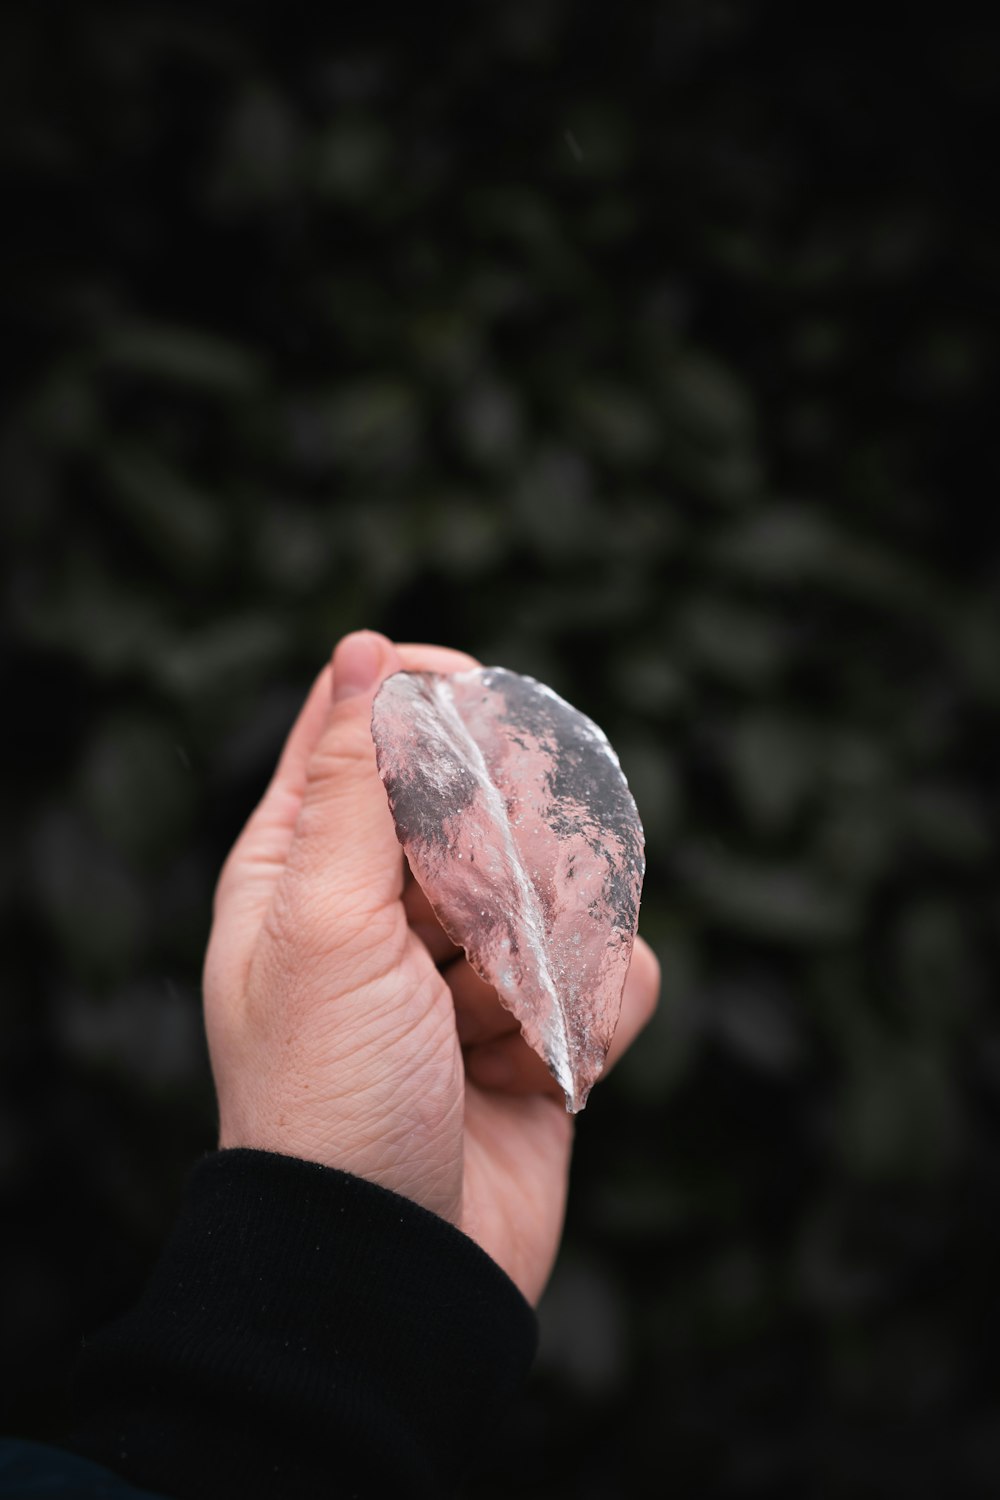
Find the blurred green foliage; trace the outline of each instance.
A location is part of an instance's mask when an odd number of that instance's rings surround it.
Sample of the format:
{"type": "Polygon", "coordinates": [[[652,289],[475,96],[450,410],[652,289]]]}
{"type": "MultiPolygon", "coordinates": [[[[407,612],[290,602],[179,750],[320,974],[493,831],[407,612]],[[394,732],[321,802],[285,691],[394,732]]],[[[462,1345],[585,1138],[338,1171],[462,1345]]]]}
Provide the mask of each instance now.
{"type": "Polygon", "coordinates": [[[649,839],[643,928],[664,964],[664,1000],[652,1027],[582,1117],[565,1253],[542,1310],[543,1346],[532,1389],[468,1494],[614,1498],[658,1488],[682,1497],[990,1494],[1000,1477],[994,1381],[1000,1229],[1000,1037],[995,1008],[1000,607],[994,418],[987,399],[999,257],[978,162],[996,70],[996,23],[946,17],[859,28],[832,7],[693,1],[607,11],[543,0],[381,20],[159,3],[13,6],[0,24],[4,261],[0,282],[6,398],[0,431],[6,685],[4,1046],[0,1066],[0,1159],[9,1191],[2,1285],[9,1379],[4,1427],[57,1433],[79,1333],[112,1314],[143,1277],[194,1155],[212,1145],[213,1114],[197,994],[213,879],[313,675],[342,631],[362,625],[453,645],[546,680],[606,727],[635,790],[649,839]]]}

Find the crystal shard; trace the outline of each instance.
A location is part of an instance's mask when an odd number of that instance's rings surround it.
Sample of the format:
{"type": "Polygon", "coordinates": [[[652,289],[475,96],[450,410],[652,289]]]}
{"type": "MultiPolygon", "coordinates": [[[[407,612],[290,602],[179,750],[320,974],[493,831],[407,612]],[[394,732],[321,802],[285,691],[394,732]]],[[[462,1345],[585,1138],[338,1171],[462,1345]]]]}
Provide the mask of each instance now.
{"type": "Polygon", "coordinates": [[[398,672],[384,681],[373,703],[372,728],[379,767],[400,842],[444,929],[519,1022],[525,1039],[545,1061],[564,1092],[568,1111],[580,1111],[600,1073],[616,1026],[637,927],[644,864],[642,823],[615,754],[601,728],[543,684],[500,667],[458,673],[398,672]]]}

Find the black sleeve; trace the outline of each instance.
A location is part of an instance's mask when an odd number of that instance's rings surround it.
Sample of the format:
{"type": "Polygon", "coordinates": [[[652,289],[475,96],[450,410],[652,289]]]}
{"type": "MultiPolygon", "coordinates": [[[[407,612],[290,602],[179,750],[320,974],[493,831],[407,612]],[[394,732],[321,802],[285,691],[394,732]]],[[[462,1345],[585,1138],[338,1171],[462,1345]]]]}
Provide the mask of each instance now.
{"type": "Polygon", "coordinates": [[[180,1500],[343,1497],[448,1495],[499,1423],[534,1357],[537,1327],[532,1309],[500,1268],[463,1233],[408,1200],[345,1173],[271,1153],[232,1149],[208,1156],[192,1174],[176,1228],[136,1308],[86,1345],[77,1377],[78,1426],[66,1446],[133,1482],[180,1500]]]}

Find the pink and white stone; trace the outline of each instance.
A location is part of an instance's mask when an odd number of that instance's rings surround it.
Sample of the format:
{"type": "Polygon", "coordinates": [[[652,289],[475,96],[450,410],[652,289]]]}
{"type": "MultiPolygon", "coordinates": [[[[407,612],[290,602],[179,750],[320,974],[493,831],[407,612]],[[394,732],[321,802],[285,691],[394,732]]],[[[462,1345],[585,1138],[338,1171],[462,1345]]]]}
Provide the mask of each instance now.
{"type": "Polygon", "coordinates": [[[581,1110],[605,1060],[617,1022],[635,937],[644,869],[643,832],[637,809],[615,754],[601,728],[542,683],[495,666],[451,675],[400,671],[384,681],[374,701],[372,723],[378,766],[405,857],[447,933],[518,1021],[529,1044],[543,1058],[563,1090],[570,1112],[581,1110]]]}

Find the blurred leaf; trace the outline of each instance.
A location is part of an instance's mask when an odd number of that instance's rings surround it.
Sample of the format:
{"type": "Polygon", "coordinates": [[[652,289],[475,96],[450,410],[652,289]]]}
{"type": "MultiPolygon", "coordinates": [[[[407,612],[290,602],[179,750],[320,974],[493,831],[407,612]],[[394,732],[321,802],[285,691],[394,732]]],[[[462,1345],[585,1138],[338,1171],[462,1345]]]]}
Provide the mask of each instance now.
{"type": "Polygon", "coordinates": [[[957,1099],[945,1060],[929,1048],[882,1045],[873,1039],[869,1050],[855,1057],[840,1097],[837,1127],[840,1149],[849,1170],[859,1176],[880,1179],[935,1176],[950,1165],[960,1144],[961,1128],[957,1099]]]}
{"type": "Polygon", "coordinates": [[[649,460],[659,447],[659,431],[653,413],[634,390],[604,382],[592,382],[578,388],[573,395],[574,434],[580,442],[593,446],[599,453],[622,465],[639,464],[649,460]]]}
{"type": "Polygon", "coordinates": [[[430,523],[422,504],[419,508],[396,497],[380,497],[353,504],[345,517],[344,543],[372,602],[391,595],[411,580],[418,569],[430,523]]]}
{"type": "Polygon", "coordinates": [[[755,419],[751,394],[732,370],[725,368],[719,360],[706,351],[690,350],[678,355],[664,369],[669,383],[663,397],[671,420],[687,431],[710,443],[730,445],[744,445],[753,439],[755,419]]]}
{"type": "Polygon", "coordinates": [[[894,798],[864,794],[845,794],[834,799],[813,827],[812,854],[818,869],[847,886],[864,886],[877,881],[887,874],[899,858],[900,840],[894,798]]]}
{"type": "Polygon", "coordinates": [[[330,535],[331,527],[324,524],[323,514],[287,499],[275,497],[260,512],[254,534],[254,553],[257,568],[261,576],[283,593],[297,598],[316,587],[337,560],[338,551],[330,535]]]}
{"type": "Polygon", "coordinates": [[[95,985],[110,978],[124,979],[138,965],[150,918],[142,890],[127,863],[68,806],[52,805],[45,810],[31,834],[28,875],[54,944],[58,945],[69,973],[95,985]]]}
{"type": "Polygon", "coordinates": [[[287,647],[288,626],[268,613],[249,613],[229,617],[212,626],[191,632],[166,644],[151,666],[162,689],[179,699],[192,701],[214,699],[223,703],[244,693],[250,685],[261,681],[279,662],[287,647]]]}
{"type": "Polygon", "coordinates": [[[648,849],[665,843],[675,832],[679,822],[682,797],[677,760],[655,737],[633,733],[615,734],[615,747],[623,770],[637,804],[645,832],[648,849]]]}
{"type": "Polygon", "coordinates": [[[762,831],[772,833],[787,827],[818,782],[818,758],[814,732],[806,725],[790,716],[765,711],[745,714],[729,727],[723,750],[741,802],[750,823],[762,831]]]}
{"type": "Polygon", "coordinates": [[[899,802],[899,815],[902,834],[916,847],[925,849],[947,862],[959,865],[979,865],[997,852],[996,830],[984,807],[977,805],[975,798],[961,788],[949,785],[924,783],[911,786],[902,792],[899,802]]]}
{"type": "MultiPolygon", "coordinates": [[[[656,1164],[626,1162],[618,1175],[599,1182],[589,1201],[589,1217],[596,1231],[612,1241],[647,1244],[683,1233],[697,1216],[699,1206],[677,1186],[670,1183],[656,1164]]],[[[651,1104],[661,1101],[666,1091],[661,1091],[659,1099],[650,1093],[647,1100],[651,1104]]]]}
{"type": "Polygon", "coordinates": [[[101,348],[101,358],[110,367],[188,388],[223,395],[243,395],[259,386],[264,378],[264,367],[259,355],[221,338],[195,329],[153,324],[122,325],[108,336],[101,348]]]}
{"type": "Polygon", "coordinates": [[[521,245],[543,262],[563,261],[567,253],[560,222],[551,199],[528,185],[480,186],[470,197],[469,205],[472,222],[486,234],[521,245]]]}
{"type": "Polygon", "coordinates": [[[396,319],[383,294],[383,290],[367,268],[345,268],[322,280],[317,291],[318,311],[338,346],[345,351],[352,349],[367,351],[391,344],[396,326],[396,319]]]}
{"type": "Polygon", "coordinates": [[[926,1033],[931,1040],[956,1034],[967,1021],[969,1005],[975,996],[972,938],[957,902],[941,897],[926,896],[908,906],[898,919],[894,939],[900,982],[897,1008],[912,1031],[926,1033]]]}
{"type": "Polygon", "coordinates": [[[286,102],[273,90],[255,81],[247,84],[231,103],[224,117],[208,172],[208,198],[218,211],[226,212],[260,203],[273,204],[296,192],[301,180],[302,144],[300,128],[286,102]]]}
{"type": "Polygon", "coordinates": [[[583,233],[591,242],[604,246],[629,239],[639,231],[639,203],[619,195],[607,195],[598,199],[587,214],[584,222],[583,233]]]}
{"type": "Polygon", "coordinates": [[[577,449],[549,442],[519,465],[515,482],[508,504],[521,532],[542,557],[552,559],[592,554],[599,547],[603,529],[600,513],[594,501],[594,481],[590,463],[577,449]]]}
{"type": "Polygon", "coordinates": [[[191,777],[177,756],[175,744],[156,721],[133,714],[109,720],[91,740],[79,772],[82,800],[101,836],[126,855],[138,858],[155,856],[188,835],[193,814],[191,777]]]}
{"type": "Polygon", "coordinates": [[[721,531],[710,548],[710,556],[724,567],[765,582],[796,585],[820,582],[832,591],[870,602],[881,611],[901,611],[921,616],[940,617],[944,603],[929,574],[912,560],[885,552],[871,540],[849,535],[812,507],[795,508],[784,503],[762,511],[721,531]]]}
{"type": "Polygon", "coordinates": [[[895,767],[892,746],[873,734],[849,724],[824,725],[819,735],[819,745],[827,784],[836,793],[875,794],[888,799],[899,776],[899,770],[895,767]]]}
{"type": "Polygon", "coordinates": [[[842,324],[831,318],[813,318],[804,319],[792,329],[789,339],[789,357],[794,365],[810,370],[825,369],[838,362],[845,354],[846,333],[842,324]]]}
{"type": "Polygon", "coordinates": [[[97,437],[101,422],[98,398],[92,373],[83,362],[73,361],[50,373],[29,405],[28,422],[37,432],[46,445],[69,449],[85,447],[97,437]]]}
{"type": "Polygon", "coordinates": [[[428,518],[424,538],[425,554],[431,566],[462,579],[483,573],[502,564],[512,541],[504,517],[476,494],[438,492],[428,510],[428,518]]]}
{"type": "Polygon", "coordinates": [[[710,556],[725,566],[763,581],[801,583],[824,573],[829,555],[836,544],[836,534],[823,516],[811,508],[781,504],[763,508],[730,524],[718,534],[710,550],[710,556]]]}
{"type": "Polygon", "coordinates": [[[456,433],[463,448],[470,457],[487,467],[504,467],[517,461],[523,441],[523,419],[516,396],[507,388],[497,383],[481,382],[466,390],[459,400],[455,414],[456,433]]]}
{"type": "MultiPolygon", "coordinates": [[[[646,891],[641,909],[640,932],[654,949],[662,969],[662,996],[652,1019],[610,1077],[609,1088],[622,1090],[627,1097],[648,1108],[662,1107],[694,1069],[706,1022],[701,1006],[704,958],[689,926],[675,918],[663,920],[646,891]]],[[[673,1202],[673,1188],[668,1188],[667,1196],[673,1202]]]]}
{"type": "Polygon", "coordinates": [[[802,1225],[796,1252],[796,1271],[797,1295],[806,1305],[814,1307],[820,1316],[835,1314],[842,1317],[851,1313],[870,1315],[870,1310],[884,1298],[890,1284],[889,1277],[874,1256],[863,1257],[851,1244],[842,1204],[821,1198],[802,1225]]]}
{"type": "Polygon", "coordinates": [[[802,1036],[786,1000],[774,984],[749,977],[744,981],[733,980],[714,986],[710,998],[711,1020],[716,1033],[726,1042],[741,1063],[748,1063],[764,1072],[779,1075],[791,1072],[800,1064],[805,1052],[802,1036]]]}
{"type": "Polygon", "coordinates": [[[542,1369],[557,1370],[578,1390],[592,1398],[617,1388],[627,1362],[625,1313],[621,1294],[606,1270],[595,1261],[566,1256],[559,1265],[538,1308],[540,1335],[538,1358],[542,1369]]]}
{"type": "Polygon", "coordinates": [[[113,578],[84,555],[71,558],[65,571],[44,580],[39,586],[28,585],[16,603],[16,621],[23,638],[41,647],[68,652],[101,674],[114,674],[143,668],[163,650],[170,636],[166,599],[141,591],[128,579],[113,578]]]}
{"type": "Polygon", "coordinates": [[[322,393],[298,398],[289,410],[293,450],[300,463],[308,470],[325,469],[335,464],[367,471],[411,463],[419,431],[418,410],[415,394],[400,381],[376,377],[322,393]]]}
{"type": "Polygon", "coordinates": [[[965,602],[965,607],[954,617],[952,634],[953,648],[959,671],[976,696],[994,708],[1000,703],[1000,678],[995,667],[1000,657],[1000,606],[992,593],[965,602]]]}
{"type": "Polygon", "coordinates": [[[676,854],[679,874],[706,914],[726,927],[773,942],[810,945],[842,942],[857,930],[859,914],[847,886],[827,881],[807,866],[764,861],[726,850],[721,844],[696,841],[686,842],[676,854]]]}
{"type": "Polygon", "coordinates": [[[203,572],[220,557],[225,537],[225,524],[218,501],[171,469],[152,453],[136,447],[107,449],[103,458],[108,494],[123,516],[156,557],[183,574],[203,572]]]}
{"type": "MultiPolygon", "coordinates": [[[[419,364],[431,375],[457,382],[470,375],[483,360],[478,325],[470,310],[444,305],[416,309],[407,326],[407,342],[419,364]]],[[[516,397],[505,387],[503,394],[516,405],[516,397]]],[[[458,424],[461,429],[461,410],[458,424]]],[[[487,391],[494,389],[487,385],[487,391]]],[[[381,307],[381,297],[377,301],[381,307]]]]}
{"type": "Polygon", "coordinates": [[[639,617],[646,602],[646,594],[630,571],[619,564],[585,581],[582,588],[576,579],[561,586],[554,584],[521,600],[513,612],[517,623],[527,632],[546,634],[582,632],[589,635],[599,630],[610,630],[628,625],[639,617]]]}
{"type": "Polygon", "coordinates": [[[617,683],[622,699],[648,719],[677,711],[683,704],[688,692],[688,684],[682,672],[665,647],[659,650],[648,645],[641,645],[617,665],[617,683]]]}
{"type": "Polygon", "coordinates": [[[203,1067],[202,1023],[197,995],[183,992],[173,981],[166,978],[128,984],[99,999],[78,989],[65,989],[59,995],[55,1011],[56,1032],[66,1050],[88,1068],[102,1067],[146,1098],[149,1090],[190,1083],[203,1067]]]}
{"type": "Polygon", "coordinates": [[[315,183],[320,194],[351,199],[368,196],[378,191],[388,163],[390,143],[384,123],[371,117],[361,115],[339,121],[330,127],[317,143],[315,166],[315,183]]]}
{"type": "Polygon", "coordinates": [[[772,684],[782,671],[791,652],[791,633],[781,620],[773,614],[741,605],[722,595],[702,594],[691,598],[679,607],[676,629],[677,640],[683,646],[685,656],[708,671],[747,689],[759,689],[772,684]]]}
{"type": "Polygon", "coordinates": [[[578,173],[588,177],[619,179],[627,169],[633,150],[634,126],[620,107],[604,99],[595,98],[574,106],[568,111],[560,142],[559,159],[564,162],[566,171],[578,173]]]}

